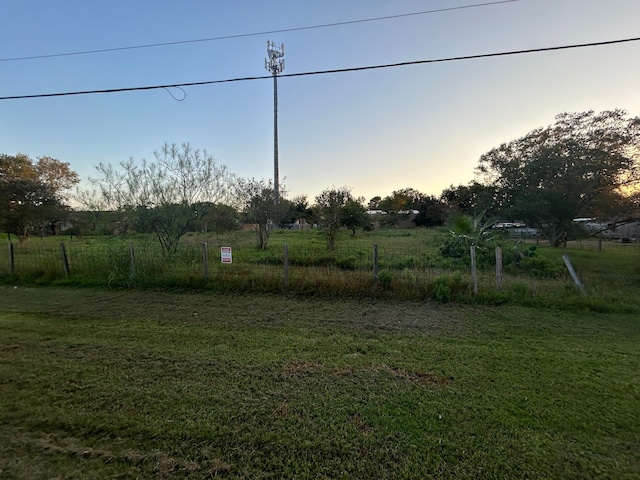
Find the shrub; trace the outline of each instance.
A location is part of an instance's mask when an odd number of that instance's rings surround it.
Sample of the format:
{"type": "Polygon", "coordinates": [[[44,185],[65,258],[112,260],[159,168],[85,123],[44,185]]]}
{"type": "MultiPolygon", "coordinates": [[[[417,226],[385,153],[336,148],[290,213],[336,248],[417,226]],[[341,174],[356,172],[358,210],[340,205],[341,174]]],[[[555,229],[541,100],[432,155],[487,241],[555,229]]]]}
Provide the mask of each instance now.
{"type": "Polygon", "coordinates": [[[388,271],[383,271],[378,273],[378,280],[380,284],[380,286],[384,289],[388,289],[390,286],[393,279],[393,275],[388,271]]]}
{"type": "Polygon", "coordinates": [[[469,292],[470,286],[469,282],[463,279],[460,273],[456,273],[452,275],[446,275],[438,277],[433,282],[431,290],[431,296],[436,300],[442,302],[449,302],[467,295],[469,292]]]}
{"type": "Polygon", "coordinates": [[[434,285],[433,296],[435,300],[442,302],[448,302],[452,300],[452,294],[451,289],[449,286],[448,278],[440,277],[435,280],[434,285]]]}
{"type": "Polygon", "coordinates": [[[564,274],[564,266],[559,262],[555,262],[546,257],[534,256],[530,256],[524,258],[520,263],[520,267],[526,272],[536,277],[553,278],[564,274]]]}

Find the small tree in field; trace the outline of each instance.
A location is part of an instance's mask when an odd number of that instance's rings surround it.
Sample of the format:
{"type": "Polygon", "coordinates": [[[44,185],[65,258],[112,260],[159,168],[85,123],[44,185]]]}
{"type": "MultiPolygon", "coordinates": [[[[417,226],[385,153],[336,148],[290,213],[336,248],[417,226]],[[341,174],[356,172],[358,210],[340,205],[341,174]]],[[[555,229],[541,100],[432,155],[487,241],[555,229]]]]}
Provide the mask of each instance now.
{"type": "MultiPolygon", "coordinates": [[[[274,227],[278,225],[284,213],[283,210],[288,207],[287,202],[281,199],[280,203],[276,204],[275,199],[275,194],[272,181],[258,180],[252,178],[250,179],[237,179],[234,186],[234,195],[247,219],[252,224],[257,236],[257,245],[260,250],[267,250],[269,238],[274,227]]],[[[284,192],[282,186],[280,190],[281,196],[284,192]]]]}
{"type": "Polygon", "coordinates": [[[131,159],[127,162],[122,162],[117,166],[99,164],[96,168],[99,177],[91,180],[98,188],[102,208],[107,208],[119,211],[126,217],[135,218],[139,225],[155,233],[164,254],[174,254],[182,236],[192,229],[197,219],[205,214],[209,206],[227,198],[232,177],[227,171],[225,166],[217,164],[212,156],[205,151],[194,149],[186,142],[179,147],[174,144],[164,144],[161,150],[155,153],[155,163],[144,160],[139,164],[131,159]]]}
{"type": "Polygon", "coordinates": [[[334,188],[329,189],[325,190],[315,197],[315,209],[317,218],[325,233],[327,242],[327,248],[332,251],[335,247],[335,243],[339,229],[343,223],[343,212],[346,205],[354,200],[349,187],[334,188]]]}
{"type": "Polygon", "coordinates": [[[366,208],[363,204],[364,200],[363,196],[349,201],[344,205],[341,214],[341,224],[352,231],[352,237],[356,237],[356,231],[359,227],[365,230],[372,230],[373,228],[371,220],[366,208]]]}

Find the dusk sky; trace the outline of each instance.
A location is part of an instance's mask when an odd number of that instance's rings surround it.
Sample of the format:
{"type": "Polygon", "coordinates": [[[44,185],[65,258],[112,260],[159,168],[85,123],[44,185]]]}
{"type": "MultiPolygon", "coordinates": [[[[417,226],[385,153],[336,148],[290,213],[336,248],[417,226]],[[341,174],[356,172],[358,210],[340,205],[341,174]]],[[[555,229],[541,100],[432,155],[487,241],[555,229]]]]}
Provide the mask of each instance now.
{"type": "MultiPolygon", "coordinates": [[[[264,68],[267,40],[285,44],[286,74],[458,57],[640,37],[640,0],[518,0],[498,2],[483,0],[328,0],[321,1],[115,0],[104,2],[81,0],[3,0],[0,18],[0,97],[210,81],[270,75],[264,68]],[[77,55],[51,56],[58,54],[223,37],[233,38],[77,55]],[[385,17],[395,18],[308,29],[299,28],[385,17]]],[[[279,78],[278,82],[280,174],[290,196],[306,194],[310,201],[324,188],[348,186],[356,196],[371,197],[407,187],[438,196],[446,186],[469,183],[480,155],[499,145],[553,122],[557,113],[622,108],[632,116],[640,115],[640,40],[612,45],[329,74],[279,78]]],[[[86,181],[99,162],[116,164],[129,158],[150,160],[163,143],[189,142],[194,148],[205,149],[237,176],[269,179],[273,174],[273,80],[267,79],[185,87],[186,99],[177,102],[165,89],[0,101],[0,153],[51,156],[68,163],[86,181]]],[[[180,100],[184,93],[174,88],[170,92],[180,100]]]]}

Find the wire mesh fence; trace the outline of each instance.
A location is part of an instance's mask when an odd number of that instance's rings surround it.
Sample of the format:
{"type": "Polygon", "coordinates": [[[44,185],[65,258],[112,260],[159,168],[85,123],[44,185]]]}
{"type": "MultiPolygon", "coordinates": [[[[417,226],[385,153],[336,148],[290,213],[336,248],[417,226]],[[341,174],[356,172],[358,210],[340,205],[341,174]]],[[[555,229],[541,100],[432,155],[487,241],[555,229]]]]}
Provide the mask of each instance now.
{"type": "Polygon", "coordinates": [[[514,264],[512,258],[515,244],[529,248],[542,247],[538,238],[517,239],[504,247],[505,268],[498,273],[493,262],[480,263],[476,276],[472,276],[469,263],[461,259],[444,258],[439,249],[446,235],[427,235],[398,231],[388,235],[344,237],[330,251],[321,235],[308,234],[297,236],[290,234],[272,235],[268,250],[257,250],[252,236],[241,233],[221,236],[192,236],[185,238],[174,255],[163,255],[160,246],[147,238],[76,239],[59,242],[56,238],[8,244],[0,250],[0,277],[10,280],[38,283],[67,283],[83,285],[106,285],[116,287],[143,286],[183,286],[221,290],[261,292],[288,291],[341,295],[359,295],[384,292],[392,295],[409,298],[437,297],[472,292],[474,277],[481,292],[520,289],[534,295],[560,288],[571,281],[561,260],[561,255],[570,252],[579,274],[591,285],[625,285],[629,283],[629,266],[635,264],[640,279],[640,244],[597,240],[572,242],[564,249],[531,259],[526,270],[514,264]],[[596,261],[587,255],[607,253],[605,261],[596,261]]]}

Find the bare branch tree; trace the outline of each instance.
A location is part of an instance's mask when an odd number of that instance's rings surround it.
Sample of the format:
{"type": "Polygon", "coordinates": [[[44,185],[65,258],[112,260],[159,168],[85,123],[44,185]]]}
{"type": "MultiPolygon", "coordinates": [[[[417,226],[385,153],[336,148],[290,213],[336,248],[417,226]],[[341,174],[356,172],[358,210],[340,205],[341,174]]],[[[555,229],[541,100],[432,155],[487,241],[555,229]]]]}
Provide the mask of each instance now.
{"type": "MultiPolygon", "coordinates": [[[[284,213],[283,211],[285,203],[281,201],[276,205],[275,198],[275,193],[272,181],[258,180],[253,178],[249,179],[238,179],[234,184],[234,195],[238,204],[246,215],[248,220],[252,225],[257,235],[258,248],[262,250],[267,250],[269,237],[272,230],[276,227],[284,213]]],[[[285,194],[282,184],[280,187],[280,195],[285,194]]]]}
{"type": "Polygon", "coordinates": [[[204,151],[194,149],[186,142],[179,147],[174,144],[164,144],[160,151],[155,152],[155,162],[143,161],[137,164],[132,158],[115,166],[108,164],[99,164],[96,168],[98,176],[89,180],[96,186],[102,201],[102,206],[112,210],[117,210],[135,218],[141,228],[154,231],[166,255],[176,251],[180,238],[186,233],[209,206],[228,199],[230,186],[233,178],[224,165],[217,164],[213,156],[204,151]]]}

